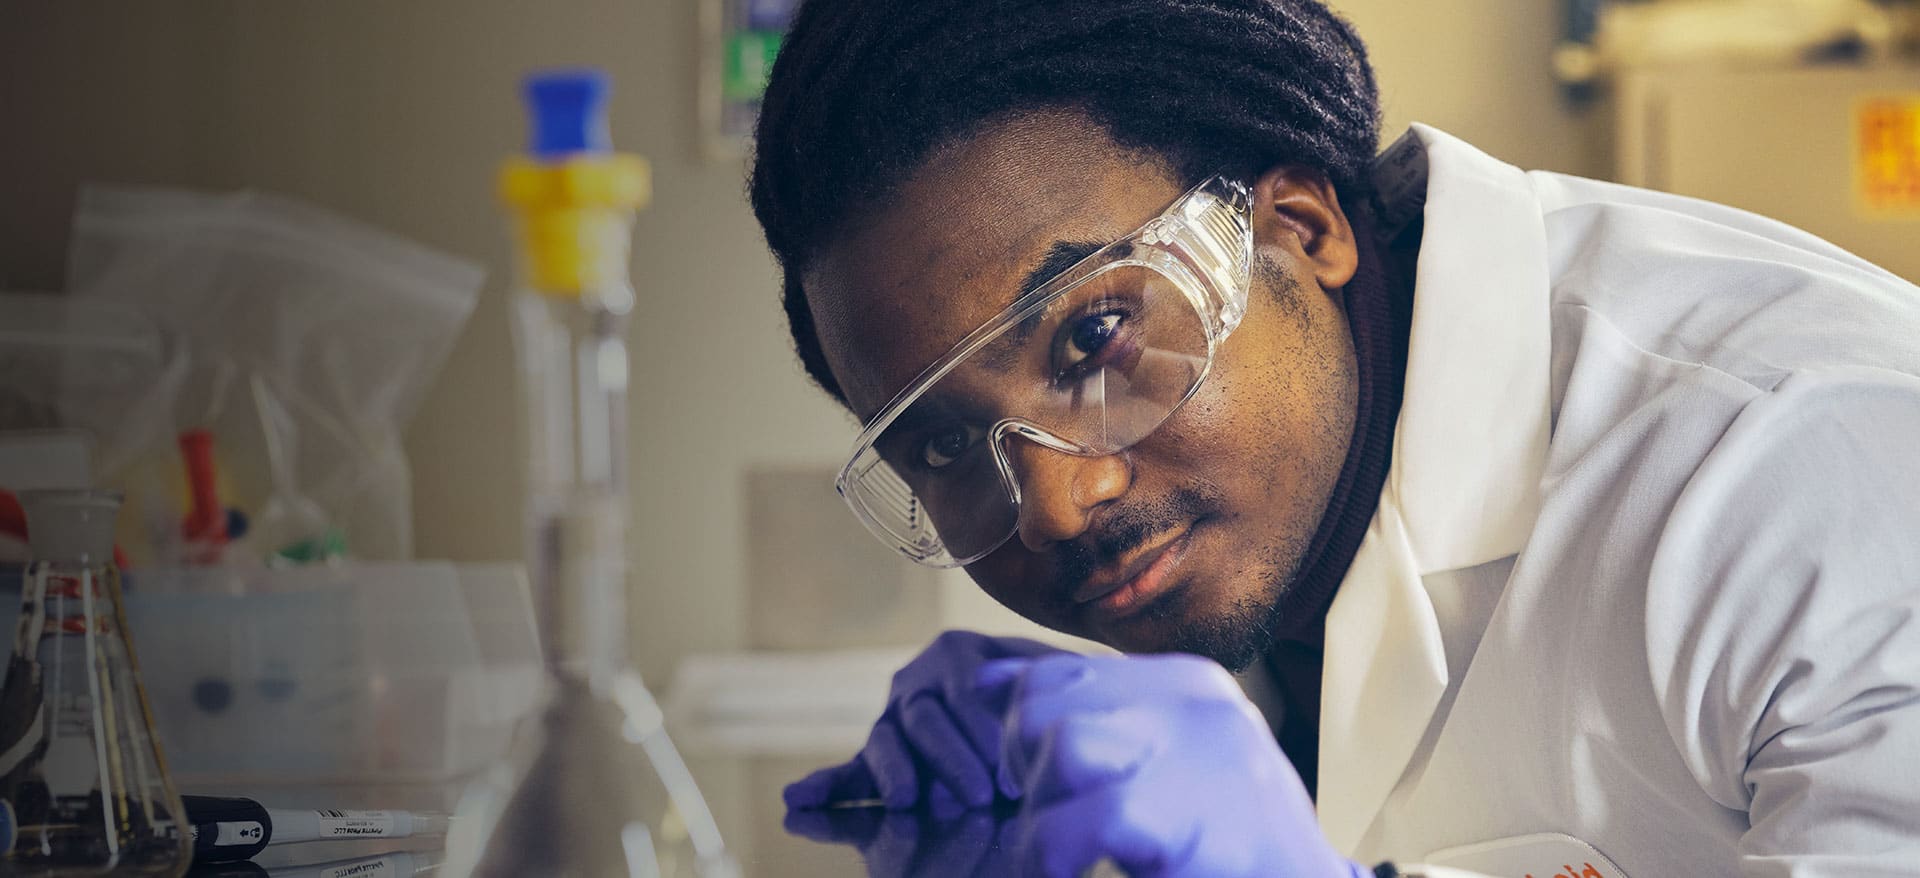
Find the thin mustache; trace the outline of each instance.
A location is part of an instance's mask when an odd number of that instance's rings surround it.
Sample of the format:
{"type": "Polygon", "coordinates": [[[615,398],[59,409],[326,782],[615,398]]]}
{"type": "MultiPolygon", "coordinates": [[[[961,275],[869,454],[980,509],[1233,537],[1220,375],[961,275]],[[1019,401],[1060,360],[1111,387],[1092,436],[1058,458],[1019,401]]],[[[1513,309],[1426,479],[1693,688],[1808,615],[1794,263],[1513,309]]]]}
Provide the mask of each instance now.
{"type": "Polygon", "coordinates": [[[1218,507],[1217,498],[1194,488],[1181,488],[1162,499],[1138,506],[1111,510],[1099,521],[1095,530],[1071,542],[1060,544],[1055,549],[1055,595],[1072,595],[1101,568],[1117,563],[1118,559],[1159,535],[1190,521],[1209,515],[1218,507]]]}

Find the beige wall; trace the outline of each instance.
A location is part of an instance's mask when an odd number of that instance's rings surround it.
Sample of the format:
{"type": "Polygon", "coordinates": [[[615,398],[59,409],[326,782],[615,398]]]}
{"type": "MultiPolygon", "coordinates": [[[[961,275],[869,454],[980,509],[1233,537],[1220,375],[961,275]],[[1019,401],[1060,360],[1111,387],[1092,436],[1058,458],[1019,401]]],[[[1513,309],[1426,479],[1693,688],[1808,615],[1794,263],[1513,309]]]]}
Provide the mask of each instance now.
{"type": "Polygon", "coordinates": [[[140,181],[176,179],[187,171],[193,127],[184,99],[200,76],[197,20],[163,4],[128,4],[115,28],[96,27],[93,18],[64,5],[0,0],[0,290],[51,290],[61,288],[68,217],[74,201],[73,183],[82,177],[140,181]]]}
{"type": "Polygon", "coordinates": [[[1385,139],[1391,140],[1413,120],[1434,125],[1466,139],[1499,158],[1527,168],[1597,176],[1607,168],[1608,149],[1599,124],[1603,114],[1574,112],[1562,99],[1548,71],[1548,56],[1561,31],[1561,3],[1536,0],[1443,0],[1434,3],[1403,0],[1332,0],[1331,5],[1346,15],[1369,45],[1383,98],[1385,139]]]}
{"type": "MultiPolygon", "coordinates": [[[[486,264],[492,274],[482,301],[409,437],[415,472],[418,552],[425,557],[489,559],[519,556],[518,468],[513,454],[512,355],[504,315],[505,248],[490,188],[496,161],[517,147],[522,126],[515,81],[528,68],[562,63],[603,65],[615,77],[614,140],[654,161],[658,200],[640,219],[634,266],[644,305],[634,330],[636,507],[633,622],[641,667],[656,684],[685,650],[729,648],[742,642],[745,588],[743,480],[749,466],[834,466],[852,430],[847,420],[806,385],[789,353],[771,267],[744,201],[739,164],[700,160],[694,131],[695,12],[691,0],[330,0],[326,2],[0,0],[0,109],[10,124],[0,146],[0,287],[57,287],[73,188],[81,180],[160,182],[223,188],[248,186],[290,193],[486,264]]],[[[1558,6],[1529,0],[1411,3],[1400,0],[1340,2],[1373,45],[1392,132],[1413,118],[1440,125],[1520,164],[1593,174],[1604,166],[1601,151],[1560,103],[1543,70],[1558,6]]],[[[948,618],[993,625],[1006,617],[964,588],[948,588],[948,618]]]]}

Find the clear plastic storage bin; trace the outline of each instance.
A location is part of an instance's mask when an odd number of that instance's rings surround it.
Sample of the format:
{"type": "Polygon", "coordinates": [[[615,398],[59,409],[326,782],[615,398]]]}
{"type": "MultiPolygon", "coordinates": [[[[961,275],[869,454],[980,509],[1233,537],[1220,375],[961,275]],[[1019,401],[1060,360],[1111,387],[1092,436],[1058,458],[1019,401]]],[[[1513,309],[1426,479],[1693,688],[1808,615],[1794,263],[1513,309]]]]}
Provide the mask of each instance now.
{"type": "MultiPolygon", "coordinates": [[[[536,708],[542,678],[531,606],[523,573],[515,566],[436,563],[369,563],[273,570],[136,570],[128,575],[126,611],[168,767],[183,791],[252,795],[295,807],[309,800],[334,806],[421,807],[450,807],[465,780],[505,753],[517,723],[536,708]]],[[[1,626],[12,637],[18,599],[6,601],[1,626]]]]}

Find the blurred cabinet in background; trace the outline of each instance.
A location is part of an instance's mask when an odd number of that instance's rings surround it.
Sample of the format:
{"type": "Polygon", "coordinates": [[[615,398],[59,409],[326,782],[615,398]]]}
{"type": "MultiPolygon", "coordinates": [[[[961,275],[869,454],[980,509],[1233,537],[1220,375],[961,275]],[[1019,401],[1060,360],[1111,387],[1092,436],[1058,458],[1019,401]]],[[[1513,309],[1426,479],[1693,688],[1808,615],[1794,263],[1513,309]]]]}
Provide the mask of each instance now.
{"type": "Polygon", "coordinates": [[[1614,85],[1615,180],[1720,202],[1782,220],[1807,230],[1911,280],[1920,281],[1920,65],[1754,69],[1666,68],[1622,72],[1614,85]]]}

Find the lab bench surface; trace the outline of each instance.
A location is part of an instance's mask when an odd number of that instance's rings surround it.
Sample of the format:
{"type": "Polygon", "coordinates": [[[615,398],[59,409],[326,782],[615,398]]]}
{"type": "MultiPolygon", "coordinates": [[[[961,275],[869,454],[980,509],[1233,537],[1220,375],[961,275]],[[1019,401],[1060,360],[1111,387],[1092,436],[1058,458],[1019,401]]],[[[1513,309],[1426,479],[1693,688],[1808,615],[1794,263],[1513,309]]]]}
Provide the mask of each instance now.
{"type": "MultiPolygon", "coordinates": [[[[951,878],[1015,874],[1006,858],[1012,849],[1013,811],[1002,809],[939,816],[861,808],[788,814],[779,795],[785,784],[832,760],[825,757],[720,756],[691,754],[687,760],[718,823],[729,851],[740,867],[739,878],[832,878],[869,875],[879,878],[951,878]]],[[[244,876],[335,878],[342,876],[441,876],[438,841],[418,838],[316,842],[270,847],[251,863],[196,867],[189,878],[238,878],[244,876]]],[[[426,807],[433,796],[414,790],[393,801],[391,791],[340,789],[313,796],[365,808],[382,804],[426,807]]]]}

